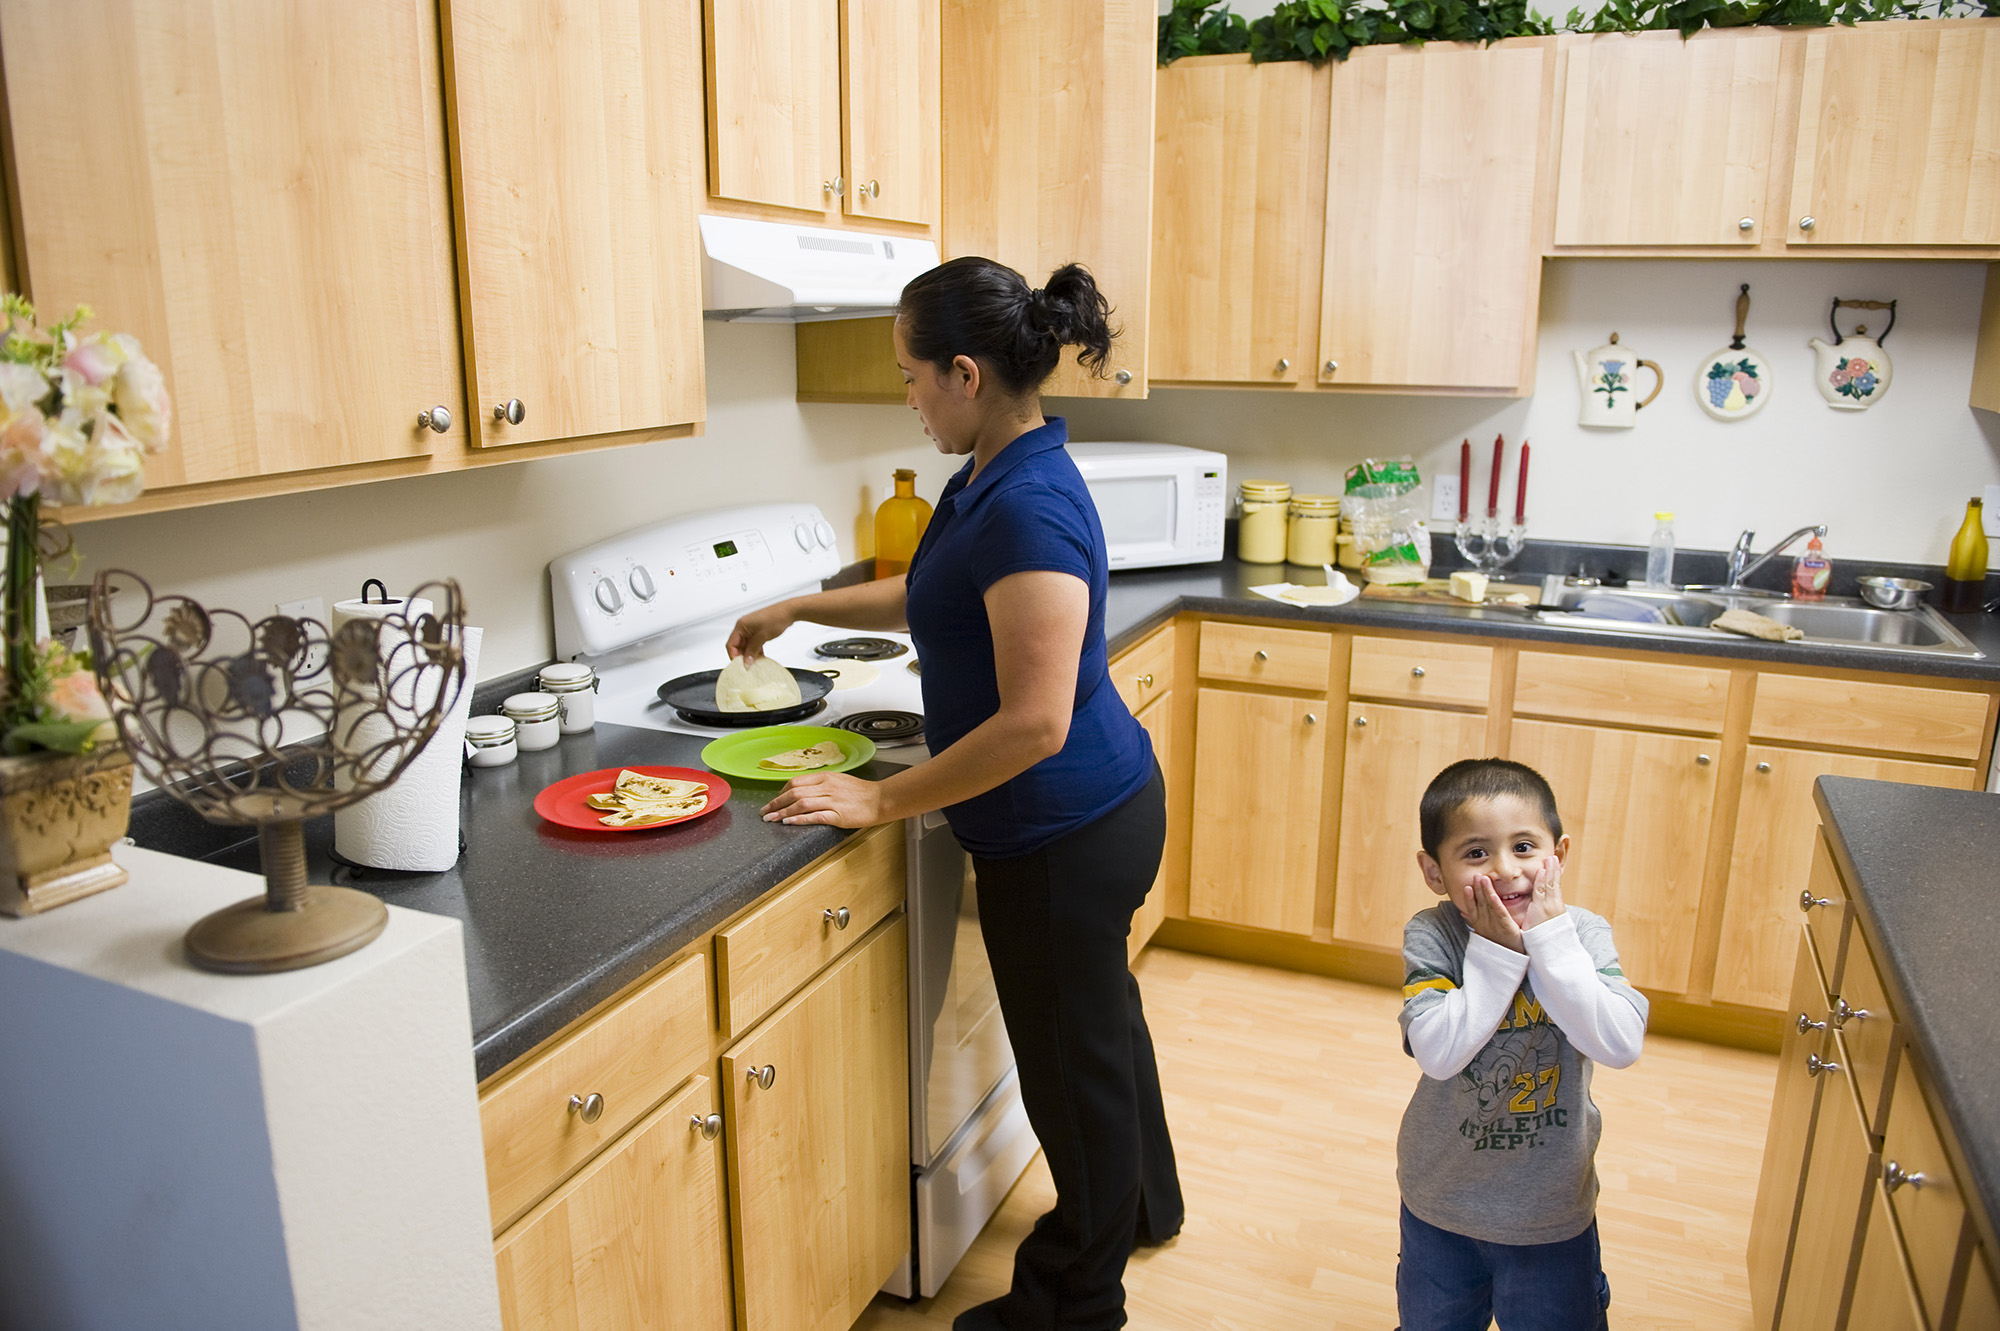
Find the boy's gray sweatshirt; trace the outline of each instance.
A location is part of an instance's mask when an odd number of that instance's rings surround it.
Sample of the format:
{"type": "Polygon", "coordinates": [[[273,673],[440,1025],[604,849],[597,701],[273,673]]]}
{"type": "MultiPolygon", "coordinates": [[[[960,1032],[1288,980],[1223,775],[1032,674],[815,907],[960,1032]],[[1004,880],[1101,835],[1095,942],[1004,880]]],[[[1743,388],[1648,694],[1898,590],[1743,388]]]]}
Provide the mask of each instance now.
{"type": "MultiPolygon", "coordinates": [[[[1525,978],[1498,1028],[1466,1067],[1450,1079],[1421,1078],[1403,1118],[1398,1141],[1398,1179],[1403,1202],[1416,1217],[1436,1227],[1483,1241],[1516,1245],[1561,1242],[1582,1232],[1592,1221],[1598,1185],[1593,1163],[1601,1117],[1589,1094],[1592,1064],[1548,1017],[1525,978]]],[[[1455,907],[1445,903],[1416,915],[1404,929],[1405,1001],[1399,1018],[1406,1032],[1413,1017],[1465,983],[1465,959],[1472,932],[1455,907]]],[[[1632,1004],[1643,1023],[1648,1003],[1623,977],[1607,920],[1576,906],[1566,907],[1602,984],[1632,1004]]]]}

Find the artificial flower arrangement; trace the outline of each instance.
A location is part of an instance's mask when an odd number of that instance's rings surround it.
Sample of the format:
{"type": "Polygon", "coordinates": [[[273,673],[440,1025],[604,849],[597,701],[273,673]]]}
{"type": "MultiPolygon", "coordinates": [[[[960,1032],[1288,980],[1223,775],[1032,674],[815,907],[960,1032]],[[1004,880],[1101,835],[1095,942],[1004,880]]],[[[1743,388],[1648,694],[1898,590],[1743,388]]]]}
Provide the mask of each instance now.
{"type": "Polygon", "coordinates": [[[4,639],[5,692],[0,694],[0,753],[18,755],[40,750],[81,754],[116,735],[86,654],[35,636],[37,592],[44,560],[72,555],[66,534],[40,514],[43,500],[59,505],[97,506],[131,501],[144,490],[144,457],[165,448],[171,425],[171,407],[162,374],[131,335],[78,332],[92,313],[84,306],[44,331],[36,325],[33,305],[15,293],[0,296],[6,327],[0,338],[0,497],[7,511],[7,559],[0,577],[0,638],[4,639]]]}

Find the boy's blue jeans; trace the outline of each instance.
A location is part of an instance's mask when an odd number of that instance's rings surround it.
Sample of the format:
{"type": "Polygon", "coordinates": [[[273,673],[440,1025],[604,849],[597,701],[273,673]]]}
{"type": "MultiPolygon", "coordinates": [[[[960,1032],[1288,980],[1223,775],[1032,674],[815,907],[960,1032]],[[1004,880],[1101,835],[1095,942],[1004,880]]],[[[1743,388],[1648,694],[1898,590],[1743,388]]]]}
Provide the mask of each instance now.
{"type": "Polygon", "coordinates": [[[1610,1298],[1608,1282],[1602,1271],[1596,1221],[1570,1241],[1534,1245],[1512,1245],[1480,1241],[1432,1226],[1401,1208],[1401,1247],[1396,1282],[1401,1331],[1485,1331],[1495,1319],[1501,1331],[1604,1331],[1610,1298]]]}

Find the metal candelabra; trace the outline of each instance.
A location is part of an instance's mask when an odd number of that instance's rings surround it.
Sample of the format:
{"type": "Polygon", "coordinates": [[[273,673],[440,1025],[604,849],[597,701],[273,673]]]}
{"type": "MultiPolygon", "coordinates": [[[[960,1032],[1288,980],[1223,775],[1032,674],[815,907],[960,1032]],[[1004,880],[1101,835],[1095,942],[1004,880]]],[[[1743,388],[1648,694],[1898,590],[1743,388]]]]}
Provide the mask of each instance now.
{"type": "Polygon", "coordinates": [[[1519,521],[1503,528],[1498,514],[1489,514],[1486,518],[1476,521],[1469,519],[1457,523],[1455,543],[1460,555],[1473,565],[1476,570],[1489,578],[1496,576],[1499,570],[1514,560],[1525,545],[1527,527],[1519,521]]]}
{"type": "Polygon", "coordinates": [[[308,881],[301,822],[360,801],[392,784],[428,742],[464,687],[463,608],[459,587],[450,579],[424,585],[404,605],[428,600],[433,612],[352,620],[331,633],[317,620],[274,615],[253,622],[235,610],[208,610],[185,596],[159,596],[135,573],[106,570],[92,584],[88,622],[95,672],[122,740],[145,776],[213,823],[256,826],[267,892],[209,915],[188,929],[186,945],[191,961],[213,971],[256,973],[308,967],[353,952],[377,936],[387,924],[386,906],[368,893],[308,881]]]}

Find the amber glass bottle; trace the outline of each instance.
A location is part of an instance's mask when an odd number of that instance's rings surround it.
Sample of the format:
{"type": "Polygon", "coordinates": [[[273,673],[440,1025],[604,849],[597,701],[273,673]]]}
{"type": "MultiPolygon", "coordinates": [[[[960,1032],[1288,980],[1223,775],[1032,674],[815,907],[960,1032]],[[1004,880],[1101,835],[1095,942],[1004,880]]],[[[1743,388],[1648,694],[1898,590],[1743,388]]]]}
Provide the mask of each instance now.
{"type": "Polygon", "coordinates": [[[878,507],[875,518],[876,551],[875,576],[879,579],[901,575],[906,572],[933,512],[932,506],[914,493],[915,471],[908,469],[897,469],[894,473],[894,493],[878,507]]]}
{"type": "Polygon", "coordinates": [[[1983,529],[1982,499],[1973,497],[1968,503],[1965,519],[1951,543],[1945,576],[1944,607],[1949,611],[1962,613],[1979,610],[1983,604],[1986,574],[1988,566],[1988,545],[1983,529]]]}

